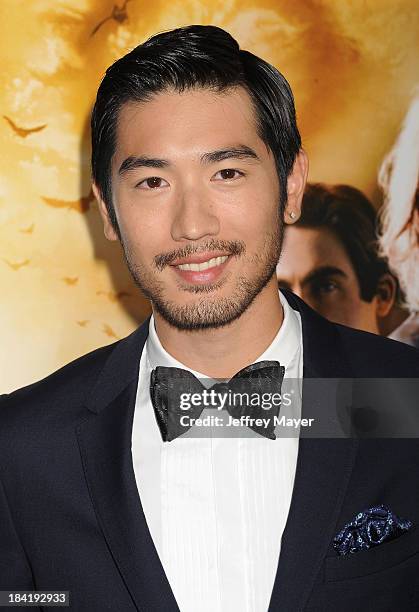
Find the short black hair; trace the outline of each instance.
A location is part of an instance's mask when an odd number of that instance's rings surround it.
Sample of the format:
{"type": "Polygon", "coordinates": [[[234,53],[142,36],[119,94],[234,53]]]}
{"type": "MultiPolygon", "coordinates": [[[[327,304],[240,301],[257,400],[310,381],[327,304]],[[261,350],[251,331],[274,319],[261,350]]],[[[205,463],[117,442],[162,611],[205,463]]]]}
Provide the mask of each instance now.
{"type": "Polygon", "coordinates": [[[249,52],[241,49],[235,39],[223,29],[213,26],[192,25],[157,34],[148,39],[109,67],[99,87],[91,119],[92,151],[92,176],[106,205],[113,226],[119,233],[112,198],[111,175],[111,163],[116,145],[116,128],[120,109],[127,102],[142,102],[150,100],[154,95],[165,90],[183,91],[194,88],[206,88],[220,93],[234,87],[243,87],[249,94],[255,109],[258,133],[275,158],[280,188],[280,202],[282,214],[287,200],[287,180],[301,146],[301,138],[297,127],[293,94],[284,76],[273,66],[249,52]]]}
{"type": "Polygon", "coordinates": [[[373,206],[366,196],[360,190],[348,185],[328,185],[320,183],[307,184],[302,203],[301,216],[294,225],[298,227],[315,228],[323,227],[332,231],[343,246],[350,260],[356,274],[360,289],[360,296],[365,301],[370,302],[377,293],[380,277],[384,274],[389,272],[388,264],[384,258],[380,257],[378,239],[379,225],[378,216],[373,206]]]}

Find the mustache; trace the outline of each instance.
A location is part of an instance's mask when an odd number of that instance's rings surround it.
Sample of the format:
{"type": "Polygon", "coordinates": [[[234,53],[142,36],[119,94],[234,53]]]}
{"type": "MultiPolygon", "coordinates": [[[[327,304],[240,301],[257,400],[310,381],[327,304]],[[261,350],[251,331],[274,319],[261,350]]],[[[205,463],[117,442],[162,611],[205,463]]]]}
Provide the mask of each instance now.
{"type": "Polygon", "coordinates": [[[165,253],[160,254],[154,257],[154,263],[158,270],[161,271],[167,266],[177,259],[186,257],[203,252],[222,251],[229,255],[235,256],[239,256],[245,253],[246,249],[244,241],[234,241],[216,240],[214,239],[198,245],[188,244],[181,248],[165,253]]]}

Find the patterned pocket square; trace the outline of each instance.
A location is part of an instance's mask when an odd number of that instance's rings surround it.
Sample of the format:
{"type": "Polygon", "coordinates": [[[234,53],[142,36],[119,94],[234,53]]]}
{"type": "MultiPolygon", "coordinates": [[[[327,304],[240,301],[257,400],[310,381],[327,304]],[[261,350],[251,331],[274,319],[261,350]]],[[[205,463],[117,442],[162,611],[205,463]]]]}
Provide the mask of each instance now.
{"type": "Polygon", "coordinates": [[[345,555],[376,546],[384,542],[394,539],[401,535],[412,527],[412,521],[400,518],[396,515],[388,508],[383,505],[378,505],[358,513],[352,521],[346,524],[342,530],[338,533],[334,539],[333,544],[339,555],[345,555]]]}

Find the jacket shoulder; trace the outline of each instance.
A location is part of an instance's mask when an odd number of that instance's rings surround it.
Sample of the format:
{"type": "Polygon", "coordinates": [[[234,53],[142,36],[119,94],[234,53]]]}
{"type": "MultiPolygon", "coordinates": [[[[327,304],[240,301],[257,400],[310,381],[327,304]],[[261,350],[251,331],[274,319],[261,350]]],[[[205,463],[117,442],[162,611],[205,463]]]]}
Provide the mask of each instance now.
{"type": "MultiPolygon", "coordinates": [[[[316,333],[311,335],[315,343],[320,343],[320,350],[324,351],[337,350],[342,352],[341,356],[349,367],[355,377],[364,378],[419,378],[419,351],[415,348],[394,340],[364,331],[356,330],[340,324],[331,322],[323,317],[292,292],[285,289],[281,289],[288,302],[295,310],[299,311],[303,321],[303,332],[305,324],[307,329],[315,329],[316,333]],[[339,344],[334,344],[335,338],[339,338],[339,344]]],[[[331,355],[331,359],[339,359],[339,354],[331,355]]],[[[316,344],[313,350],[318,348],[316,344]]]]}
{"type": "Polygon", "coordinates": [[[375,377],[414,378],[419,377],[419,351],[415,348],[394,340],[367,332],[353,329],[339,324],[334,325],[340,337],[347,358],[351,365],[356,376],[375,377]]]}
{"type": "Polygon", "coordinates": [[[63,406],[81,406],[87,393],[96,380],[107,360],[120,341],[94,350],[72,361],[43,379],[5,395],[0,396],[0,422],[4,423],[11,416],[19,417],[28,410],[32,411],[42,407],[58,405],[63,406]]]}

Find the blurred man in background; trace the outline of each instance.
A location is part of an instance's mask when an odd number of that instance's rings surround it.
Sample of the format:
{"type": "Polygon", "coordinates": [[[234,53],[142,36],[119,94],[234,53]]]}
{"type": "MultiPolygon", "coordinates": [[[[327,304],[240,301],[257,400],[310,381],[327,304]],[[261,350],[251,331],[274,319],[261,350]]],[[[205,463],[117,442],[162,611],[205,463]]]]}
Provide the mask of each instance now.
{"type": "Polygon", "coordinates": [[[293,226],[286,229],[283,250],[277,269],[279,287],[289,288],[323,316],[334,322],[378,334],[387,335],[406,315],[396,313],[396,322],[394,312],[398,294],[398,283],[395,277],[390,273],[385,259],[379,256],[376,234],[377,227],[375,210],[370,202],[358,189],[345,185],[330,186],[322,184],[308,184],[304,195],[301,216],[293,226]],[[389,330],[389,316],[391,321],[389,330]]]}
{"type": "Polygon", "coordinates": [[[394,146],[385,159],[380,170],[379,181],[384,193],[384,204],[382,218],[382,234],[380,240],[382,252],[388,259],[389,266],[397,275],[405,295],[406,305],[411,314],[389,337],[419,348],[419,195],[418,190],[419,168],[419,91],[414,98],[407,114],[400,134],[394,146]]]}

